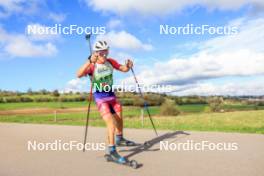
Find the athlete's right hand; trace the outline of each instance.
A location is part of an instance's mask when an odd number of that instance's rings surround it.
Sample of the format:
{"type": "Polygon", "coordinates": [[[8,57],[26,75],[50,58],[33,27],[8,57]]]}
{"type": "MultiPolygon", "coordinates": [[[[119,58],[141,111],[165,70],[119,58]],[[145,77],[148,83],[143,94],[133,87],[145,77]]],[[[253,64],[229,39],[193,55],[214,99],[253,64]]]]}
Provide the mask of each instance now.
{"type": "Polygon", "coordinates": [[[96,63],[96,62],[98,58],[98,53],[93,53],[90,59],[91,63],[96,63]]]}

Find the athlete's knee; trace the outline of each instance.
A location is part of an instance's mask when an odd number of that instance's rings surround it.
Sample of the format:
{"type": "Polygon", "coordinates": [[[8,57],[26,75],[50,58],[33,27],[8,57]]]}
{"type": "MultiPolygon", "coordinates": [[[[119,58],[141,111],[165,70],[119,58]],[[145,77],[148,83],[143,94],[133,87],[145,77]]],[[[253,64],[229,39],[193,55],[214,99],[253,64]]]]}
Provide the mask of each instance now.
{"type": "Polygon", "coordinates": [[[120,103],[116,103],[114,106],[115,113],[116,112],[121,112],[122,110],[122,105],[120,103]]]}
{"type": "Polygon", "coordinates": [[[102,115],[103,120],[110,123],[111,122],[112,123],[113,121],[113,117],[111,113],[109,112],[101,112],[101,117],[102,115]]]}
{"type": "Polygon", "coordinates": [[[100,114],[104,119],[104,116],[107,116],[110,112],[110,110],[108,104],[104,103],[98,105],[98,109],[100,113],[100,114]]]}

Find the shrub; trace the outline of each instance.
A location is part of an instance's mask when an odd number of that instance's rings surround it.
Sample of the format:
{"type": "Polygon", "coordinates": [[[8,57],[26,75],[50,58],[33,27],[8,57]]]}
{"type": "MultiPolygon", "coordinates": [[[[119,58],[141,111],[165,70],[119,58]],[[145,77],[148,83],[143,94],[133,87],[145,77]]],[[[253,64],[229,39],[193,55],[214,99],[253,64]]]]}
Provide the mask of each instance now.
{"type": "Polygon", "coordinates": [[[146,94],[148,95],[144,95],[144,100],[138,95],[136,96],[134,96],[133,101],[134,99],[133,104],[135,106],[144,106],[144,102],[145,100],[149,106],[160,106],[164,101],[164,97],[160,96],[162,95],[150,94],[146,94]]]}
{"type": "Polygon", "coordinates": [[[121,104],[124,106],[132,106],[134,104],[134,100],[132,99],[120,99],[121,104]]]}
{"type": "Polygon", "coordinates": [[[211,111],[214,112],[220,112],[224,109],[223,108],[224,101],[222,97],[211,97],[208,99],[208,103],[211,111]]]}
{"type": "Polygon", "coordinates": [[[32,98],[28,97],[21,97],[20,100],[22,102],[33,102],[34,100],[32,98]]]}
{"type": "Polygon", "coordinates": [[[61,96],[63,97],[60,97],[57,99],[61,102],[76,102],[85,101],[86,99],[86,97],[85,96],[81,96],[71,97],[61,96]]]}
{"type": "Polygon", "coordinates": [[[21,101],[21,98],[19,97],[6,97],[5,100],[6,103],[10,103],[19,102],[21,101]]]}
{"type": "Polygon", "coordinates": [[[146,101],[147,101],[150,106],[160,106],[164,101],[164,97],[160,96],[162,95],[153,94],[149,94],[145,96],[144,97],[146,101]]]}
{"type": "Polygon", "coordinates": [[[181,103],[184,104],[206,104],[207,103],[205,99],[205,98],[198,96],[187,96],[189,97],[184,97],[181,99],[181,103]]]}
{"type": "Polygon", "coordinates": [[[144,101],[141,97],[137,96],[135,96],[133,103],[134,106],[139,106],[143,107],[144,105],[144,101]]]}
{"type": "Polygon", "coordinates": [[[175,116],[180,114],[180,110],[177,107],[175,101],[167,99],[163,102],[163,103],[160,108],[160,114],[166,116],[175,116]]]}
{"type": "Polygon", "coordinates": [[[53,100],[53,98],[47,97],[38,97],[34,98],[34,101],[37,102],[52,102],[53,100]]]}
{"type": "Polygon", "coordinates": [[[85,96],[77,96],[79,97],[75,97],[74,100],[76,102],[81,102],[86,100],[85,96]]]}
{"type": "Polygon", "coordinates": [[[60,97],[59,100],[61,102],[69,102],[69,99],[65,97],[60,97]]]}
{"type": "Polygon", "coordinates": [[[264,101],[260,101],[255,104],[258,106],[264,106],[264,101]]]}
{"type": "Polygon", "coordinates": [[[183,103],[182,99],[179,97],[174,97],[174,100],[177,105],[182,105],[183,103]]]}

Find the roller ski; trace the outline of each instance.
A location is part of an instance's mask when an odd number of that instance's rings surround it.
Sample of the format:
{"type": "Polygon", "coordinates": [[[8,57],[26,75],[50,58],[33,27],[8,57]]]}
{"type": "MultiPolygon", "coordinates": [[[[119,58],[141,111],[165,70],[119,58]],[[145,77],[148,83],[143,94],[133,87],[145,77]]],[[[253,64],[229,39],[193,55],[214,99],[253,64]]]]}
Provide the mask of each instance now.
{"type": "Polygon", "coordinates": [[[133,168],[136,169],[139,167],[139,163],[138,165],[137,161],[133,160],[129,160],[124,157],[120,156],[117,152],[115,148],[115,146],[111,147],[110,148],[109,154],[105,154],[104,157],[105,158],[107,162],[112,162],[122,165],[128,166],[133,168]]]}

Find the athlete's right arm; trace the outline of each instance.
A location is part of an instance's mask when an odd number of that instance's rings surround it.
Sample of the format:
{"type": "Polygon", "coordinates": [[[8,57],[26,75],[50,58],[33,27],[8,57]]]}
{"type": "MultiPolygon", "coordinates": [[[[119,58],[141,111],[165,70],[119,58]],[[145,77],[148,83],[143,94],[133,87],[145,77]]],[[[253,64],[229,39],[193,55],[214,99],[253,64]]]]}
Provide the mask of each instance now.
{"type": "Polygon", "coordinates": [[[77,73],[77,77],[80,78],[87,75],[88,73],[89,75],[91,71],[92,74],[92,70],[91,70],[94,63],[96,63],[98,56],[96,53],[94,53],[90,56],[89,57],[89,58],[87,62],[81,67],[80,68],[77,73]]]}
{"type": "Polygon", "coordinates": [[[77,73],[77,77],[80,78],[87,75],[92,64],[90,60],[88,60],[85,64],[80,67],[77,73]]]}

